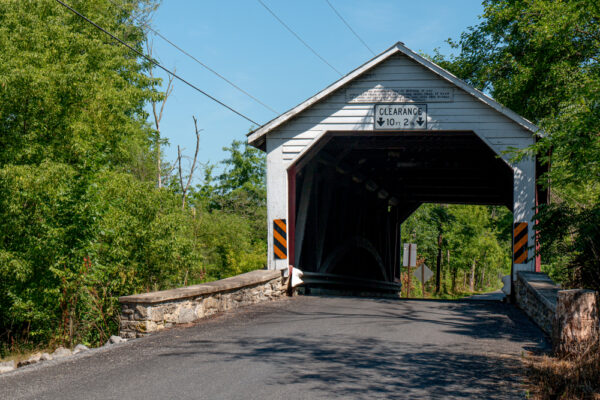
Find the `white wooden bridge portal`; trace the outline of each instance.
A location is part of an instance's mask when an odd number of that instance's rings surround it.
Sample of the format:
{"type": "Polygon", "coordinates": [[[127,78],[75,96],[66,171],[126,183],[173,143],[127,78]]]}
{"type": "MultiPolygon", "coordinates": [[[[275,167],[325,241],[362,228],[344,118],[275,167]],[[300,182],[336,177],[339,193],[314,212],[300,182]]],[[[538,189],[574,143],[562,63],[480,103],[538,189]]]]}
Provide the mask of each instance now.
{"type": "Polygon", "coordinates": [[[534,270],[540,265],[532,250],[535,243],[534,231],[531,226],[537,199],[545,197],[536,186],[536,161],[533,157],[514,163],[506,150],[526,148],[535,142],[538,127],[406,47],[400,42],[296,107],[248,134],[249,143],[267,152],[267,192],[269,225],[268,248],[268,269],[283,269],[292,265],[304,271],[313,283],[333,282],[335,276],[347,277],[346,282],[386,282],[392,290],[400,269],[400,224],[423,203],[448,203],[506,205],[514,214],[513,263],[513,280],[519,270],[534,270]]]}

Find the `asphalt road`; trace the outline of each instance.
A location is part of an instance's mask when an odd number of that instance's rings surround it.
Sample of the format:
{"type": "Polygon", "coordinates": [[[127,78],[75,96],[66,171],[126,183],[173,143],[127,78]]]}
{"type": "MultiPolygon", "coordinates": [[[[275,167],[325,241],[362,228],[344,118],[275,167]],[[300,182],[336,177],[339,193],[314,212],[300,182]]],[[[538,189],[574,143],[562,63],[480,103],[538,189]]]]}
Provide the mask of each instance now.
{"type": "Polygon", "coordinates": [[[336,398],[353,399],[396,398],[403,399],[436,398],[503,399],[524,398],[520,361],[522,352],[547,347],[541,331],[531,323],[523,313],[512,306],[490,301],[468,301],[458,302],[368,299],[332,297],[295,297],[215,317],[189,327],[169,330],[149,337],[24,368],[0,376],[0,399],[311,399],[336,398]]]}

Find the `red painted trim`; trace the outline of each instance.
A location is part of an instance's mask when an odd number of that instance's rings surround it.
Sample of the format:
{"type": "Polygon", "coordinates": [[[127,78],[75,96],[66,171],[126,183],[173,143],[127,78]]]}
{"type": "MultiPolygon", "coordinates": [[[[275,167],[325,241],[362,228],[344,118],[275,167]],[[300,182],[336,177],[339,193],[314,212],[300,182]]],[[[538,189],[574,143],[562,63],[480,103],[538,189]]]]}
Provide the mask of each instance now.
{"type": "Polygon", "coordinates": [[[288,240],[288,262],[289,266],[293,266],[295,258],[295,233],[296,211],[296,166],[292,165],[287,169],[288,177],[288,240]]]}

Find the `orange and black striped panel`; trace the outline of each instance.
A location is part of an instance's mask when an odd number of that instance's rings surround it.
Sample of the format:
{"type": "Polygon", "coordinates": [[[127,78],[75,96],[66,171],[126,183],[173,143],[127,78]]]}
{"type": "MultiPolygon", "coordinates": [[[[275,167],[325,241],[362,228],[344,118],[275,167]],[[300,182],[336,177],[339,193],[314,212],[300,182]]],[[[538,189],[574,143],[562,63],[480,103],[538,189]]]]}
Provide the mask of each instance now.
{"type": "Polygon", "coordinates": [[[274,219],[273,226],[273,243],[274,255],[276,259],[287,259],[287,240],[286,219],[274,219]]]}
{"type": "Polygon", "coordinates": [[[528,224],[525,222],[518,222],[514,223],[513,236],[513,262],[516,264],[521,264],[527,262],[528,250],[528,224]]]}

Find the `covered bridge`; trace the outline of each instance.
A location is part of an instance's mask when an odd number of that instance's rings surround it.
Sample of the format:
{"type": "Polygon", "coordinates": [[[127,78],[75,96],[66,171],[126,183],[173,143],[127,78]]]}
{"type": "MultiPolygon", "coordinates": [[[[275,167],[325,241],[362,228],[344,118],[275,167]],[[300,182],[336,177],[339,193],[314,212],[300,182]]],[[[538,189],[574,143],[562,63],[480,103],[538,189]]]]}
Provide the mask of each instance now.
{"type": "Polygon", "coordinates": [[[536,183],[536,159],[528,158],[514,163],[506,150],[526,148],[535,142],[537,127],[432,62],[398,43],[299,105],[248,134],[249,143],[267,153],[268,269],[283,269],[292,265],[306,272],[311,282],[333,282],[337,276],[356,282],[377,282],[391,285],[399,275],[401,262],[400,224],[423,203],[449,203],[491,205],[506,205],[514,214],[513,278],[518,270],[534,271],[539,264],[532,250],[535,240],[531,223],[538,194],[536,183]]]}

